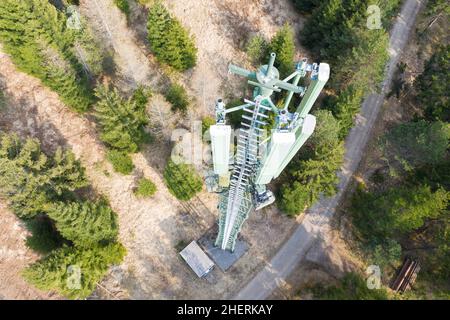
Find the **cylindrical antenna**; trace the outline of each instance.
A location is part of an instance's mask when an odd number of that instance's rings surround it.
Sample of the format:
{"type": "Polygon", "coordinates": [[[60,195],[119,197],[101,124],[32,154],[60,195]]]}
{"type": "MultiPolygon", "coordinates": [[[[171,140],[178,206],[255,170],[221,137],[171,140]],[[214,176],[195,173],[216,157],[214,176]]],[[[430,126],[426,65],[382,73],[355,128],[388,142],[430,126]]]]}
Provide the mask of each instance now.
{"type": "Polygon", "coordinates": [[[270,55],[270,58],[267,70],[266,76],[269,76],[271,72],[272,68],[273,67],[276,55],[273,51],[270,55]]]}

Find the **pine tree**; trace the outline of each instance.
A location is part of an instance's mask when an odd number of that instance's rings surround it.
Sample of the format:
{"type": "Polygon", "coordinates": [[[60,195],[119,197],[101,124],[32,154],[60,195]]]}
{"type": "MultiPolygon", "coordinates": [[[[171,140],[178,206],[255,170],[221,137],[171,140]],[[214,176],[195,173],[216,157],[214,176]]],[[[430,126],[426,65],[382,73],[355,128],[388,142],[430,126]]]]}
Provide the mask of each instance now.
{"type": "Polygon", "coordinates": [[[449,97],[450,93],[450,45],[440,47],[437,50],[426,64],[424,71],[416,80],[414,85],[416,86],[418,100],[421,102],[425,109],[425,116],[431,120],[439,120],[449,122],[450,120],[450,101],[449,97]]]}
{"type": "Polygon", "coordinates": [[[88,184],[84,173],[84,170],[71,152],[64,152],[59,148],[53,156],[48,156],[42,152],[38,141],[34,139],[27,139],[24,143],[15,135],[2,135],[0,143],[0,191],[7,196],[11,207],[18,216],[29,218],[34,216],[39,213],[45,212],[45,208],[48,203],[55,199],[60,199],[69,193],[87,185],[88,184]]]}
{"type": "Polygon", "coordinates": [[[360,109],[360,105],[364,97],[371,91],[376,90],[383,77],[386,63],[388,59],[387,49],[388,45],[388,34],[383,28],[374,30],[366,28],[366,13],[368,5],[375,4],[381,8],[381,22],[387,22],[398,6],[398,0],[381,1],[361,0],[329,0],[324,2],[315,10],[305,26],[302,42],[313,50],[322,60],[331,64],[331,68],[334,72],[328,85],[334,92],[334,98],[327,100],[332,102],[328,107],[341,123],[340,139],[344,139],[353,125],[353,120],[360,109]]]}
{"type": "MultiPolygon", "coordinates": [[[[57,290],[62,294],[72,298],[85,298],[90,294],[107,270],[110,264],[119,263],[125,254],[123,246],[117,243],[110,243],[117,238],[117,217],[105,201],[97,203],[88,202],[61,202],[78,199],[72,192],[87,185],[84,170],[71,152],[65,152],[58,148],[52,156],[42,152],[38,141],[30,138],[23,141],[13,134],[0,136],[0,193],[5,195],[11,208],[19,217],[28,219],[35,234],[27,239],[28,245],[34,249],[46,251],[54,248],[67,240],[71,240],[76,246],[57,249],[46,258],[34,264],[24,271],[24,276],[29,282],[44,290],[57,290]],[[35,224],[38,220],[29,220],[39,214],[46,214],[54,220],[59,233],[54,233],[50,223],[43,229],[35,224]],[[73,276],[77,266],[81,272],[79,286],[71,287],[73,276]]],[[[38,216],[45,219],[50,221],[47,216],[38,216]]]]}
{"type": "Polygon", "coordinates": [[[138,182],[138,183],[134,191],[134,194],[138,197],[142,197],[142,198],[146,197],[150,197],[156,193],[157,189],[157,188],[155,184],[149,179],[145,178],[141,178],[138,182]]]}
{"type": "Polygon", "coordinates": [[[195,66],[197,50],[194,40],[176,18],[172,17],[165,7],[158,1],[150,8],[147,27],[148,27],[148,37],[150,44],[152,50],[158,59],[176,69],[181,71],[186,70],[195,66]]]}
{"type": "Polygon", "coordinates": [[[381,146],[386,157],[392,164],[399,162],[402,168],[407,171],[424,164],[436,165],[444,159],[449,144],[450,134],[450,125],[446,123],[438,122],[429,123],[425,120],[421,120],[416,122],[411,122],[397,125],[393,128],[380,139],[381,146]]]}
{"type": "Polygon", "coordinates": [[[320,195],[331,196],[336,192],[336,186],[338,179],[336,173],[343,163],[344,146],[337,134],[340,130],[339,122],[333,117],[329,111],[324,110],[320,110],[315,113],[317,120],[317,129],[306,145],[303,149],[298,160],[291,163],[286,170],[290,182],[283,185],[280,191],[281,195],[279,202],[281,209],[289,215],[296,215],[300,213],[307,207],[311,205],[318,200],[320,195]]]}
{"type": "Polygon", "coordinates": [[[184,87],[178,84],[174,83],[172,83],[167,89],[165,93],[165,97],[167,101],[171,103],[172,107],[172,111],[178,111],[185,112],[187,109],[189,105],[189,97],[184,87]]]}
{"type": "Polygon", "coordinates": [[[101,43],[99,39],[95,37],[94,32],[85,20],[80,16],[81,22],[80,20],[81,28],[78,30],[73,30],[75,39],[74,44],[75,54],[83,68],[83,75],[87,74],[91,77],[97,77],[101,75],[107,67],[109,62],[107,60],[110,55],[101,43]]]}
{"type": "Polygon", "coordinates": [[[360,109],[360,107],[364,97],[364,92],[360,89],[351,85],[340,92],[334,103],[332,107],[332,111],[334,115],[340,122],[340,131],[338,135],[340,139],[344,139],[350,130],[353,126],[354,117],[356,116],[360,109]]]}
{"type": "Polygon", "coordinates": [[[281,77],[285,76],[294,71],[294,60],[293,62],[295,52],[294,33],[292,27],[287,24],[285,24],[275,35],[271,40],[269,46],[269,52],[275,52],[277,55],[275,62],[275,65],[279,70],[281,77]]]}
{"type": "Polygon", "coordinates": [[[95,111],[95,115],[101,127],[101,138],[108,146],[121,151],[130,152],[135,152],[139,150],[139,145],[146,139],[146,134],[143,127],[148,124],[148,120],[145,109],[146,105],[135,101],[131,98],[126,100],[121,97],[117,89],[110,90],[106,87],[100,87],[96,89],[96,94],[99,100],[94,107],[95,111]]]}
{"type": "MultiPolygon", "coordinates": [[[[359,33],[363,32],[375,34],[384,30],[368,30],[366,26],[367,12],[368,5],[376,5],[380,8],[382,27],[388,23],[390,19],[394,14],[399,5],[399,0],[378,1],[376,0],[328,0],[321,2],[318,8],[314,10],[310,19],[308,19],[303,30],[303,36],[301,39],[303,44],[313,49],[316,54],[320,54],[320,58],[328,62],[337,67],[336,59],[345,60],[348,54],[356,47],[363,43],[360,37],[359,33]]],[[[305,1],[306,5],[317,1],[305,1]]]]}
{"type": "Polygon", "coordinates": [[[383,29],[373,30],[364,28],[353,31],[356,43],[352,49],[346,55],[342,55],[336,58],[335,66],[339,66],[339,68],[333,76],[331,85],[336,88],[345,88],[351,85],[365,93],[374,88],[382,81],[384,73],[385,66],[389,56],[387,51],[389,38],[387,33],[383,29]]]}
{"type": "Polygon", "coordinates": [[[360,191],[355,195],[352,204],[352,213],[354,223],[358,230],[365,240],[370,241],[380,242],[384,241],[386,237],[400,236],[405,234],[422,226],[426,219],[435,218],[439,217],[444,211],[448,204],[450,197],[450,193],[441,188],[433,192],[429,186],[423,185],[417,186],[409,186],[393,187],[381,193],[371,193],[360,191]]]}
{"type": "Polygon", "coordinates": [[[341,122],[334,117],[330,111],[326,110],[318,110],[313,113],[316,118],[316,126],[312,136],[307,141],[307,146],[313,150],[312,158],[316,159],[320,159],[324,155],[328,153],[331,149],[335,148],[340,143],[339,134],[341,130],[341,122]]]}
{"type": "Polygon", "coordinates": [[[114,0],[115,5],[128,17],[130,13],[130,8],[129,4],[127,0],[114,0]]]}
{"type": "Polygon", "coordinates": [[[261,63],[263,59],[267,57],[268,53],[268,44],[264,37],[260,35],[256,35],[249,39],[249,40],[246,46],[246,52],[250,59],[252,63],[257,65],[261,63]]]}
{"type": "Polygon", "coordinates": [[[88,247],[98,243],[112,242],[116,239],[118,231],[117,218],[116,213],[111,209],[107,203],[103,202],[94,203],[89,201],[84,202],[76,202],[66,203],[60,202],[52,205],[47,212],[48,216],[56,222],[56,228],[64,238],[70,240],[77,246],[88,247]]]}
{"type": "Polygon", "coordinates": [[[85,111],[92,101],[92,97],[86,76],[82,73],[82,68],[73,51],[74,35],[71,30],[66,29],[66,19],[55,7],[45,0],[26,0],[22,1],[4,0],[0,2],[0,39],[4,49],[10,56],[19,69],[40,79],[46,85],[57,92],[60,96],[63,102],[76,111],[85,111]]]}
{"type": "Polygon", "coordinates": [[[335,58],[339,55],[343,55],[355,45],[355,40],[353,36],[355,21],[360,19],[368,6],[359,5],[357,1],[328,0],[321,5],[319,9],[314,12],[311,18],[307,20],[303,32],[302,43],[308,47],[313,49],[316,55],[320,54],[320,57],[330,63],[333,63],[335,58]]]}
{"type": "Polygon", "coordinates": [[[79,160],[76,159],[72,151],[65,151],[61,148],[58,148],[49,160],[49,167],[45,174],[51,182],[50,181],[51,188],[57,196],[63,196],[66,191],[75,191],[88,185],[88,182],[85,174],[85,170],[82,166],[79,160]]]}
{"type": "Polygon", "coordinates": [[[189,200],[199,192],[201,191],[203,183],[201,177],[197,174],[192,166],[184,163],[179,164],[175,164],[172,160],[169,160],[164,171],[164,180],[170,192],[177,198],[185,201],[189,200]]]}
{"type": "Polygon", "coordinates": [[[295,6],[300,12],[304,12],[308,13],[314,11],[312,10],[319,6],[322,2],[321,0],[293,0],[293,2],[295,6]]]}
{"type": "Polygon", "coordinates": [[[49,256],[35,263],[23,271],[23,275],[27,281],[34,285],[41,290],[56,290],[62,295],[72,299],[83,299],[88,297],[96,287],[97,284],[107,272],[110,264],[119,264],[123,259],[126,252],[124,247],[118,243],[115,243],[104,246],[95,245],[89,248],[65,247],[52,252],[49,256]]]}

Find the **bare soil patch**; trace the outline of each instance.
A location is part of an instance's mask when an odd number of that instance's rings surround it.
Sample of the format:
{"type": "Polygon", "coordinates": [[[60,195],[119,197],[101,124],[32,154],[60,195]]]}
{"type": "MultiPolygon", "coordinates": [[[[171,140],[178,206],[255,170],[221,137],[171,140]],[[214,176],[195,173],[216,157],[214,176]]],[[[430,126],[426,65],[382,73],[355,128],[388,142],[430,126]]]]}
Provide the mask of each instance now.
{"type": "Polygon", "coordinates": [[[5,299],[11,300],[12,299],[61,299],[58,295],[52,292],[43,292],[33,287],[22,278],[21,273],[28,265],[39,259],[39,256],[25,246],[25,241],[28,235],[28,231],[23,224],[12,212],[8,210],[4,200],[0,199],[0,217],[1,221],[0,228],[0,300],[5,299]]]}

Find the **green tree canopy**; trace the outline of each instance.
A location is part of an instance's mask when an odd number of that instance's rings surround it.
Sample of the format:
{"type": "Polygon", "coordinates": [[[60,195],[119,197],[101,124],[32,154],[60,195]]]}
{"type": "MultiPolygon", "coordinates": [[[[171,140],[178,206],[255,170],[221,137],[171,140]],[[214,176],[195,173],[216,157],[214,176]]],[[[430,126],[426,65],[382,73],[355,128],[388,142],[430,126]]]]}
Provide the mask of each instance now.
{"type": "Polygon", "coordinates": [[[216,120],[215,117],[207,116],[202,118],[202,135],[204,135],[206,131],[208,131],[209,130],[211,126],[216,124],[216,120]]]}
{"type": "Polygon", "coordinates": [[[449,144],[450,132],[450,125],[440,122],[430,123],[424,120],[400,124],[391,129],[386,135],[381,138],[381,145],[386,157],[390,162],[399,161],[405,170],[409,170],[420,165],[427,164],[438,164],[444,157],[449,144]]]}
{"type": "Polygon", "coordinates": [[[62,13],[58,12],[54,6],[45,0],[26,0],[22,1],[4,0],[0,2],[0,40],[5,51],[9,54],[16,65],[23,71],[41,79],[44,84],[59,94],[63,102],[76,111],[85,111],[92,102],[92,96],[86,75],[74,51],[75,33],[71,30],[66,28],[66,18],[62,13]]]}
{"type": "Polygon", "coordinates": [[[353,31],[356,41],[355,46],[345,55],[341,55],[336,58],[336,63],[332,66],[337,68],[331,79],[331,85],[335,88],[345,88],[348,86],[352,86],[366,93],[375,88],[383,80],[385,65],[389,58],[387,50],[389,41],[388,33],[384,29],[374,30],[364,28],[353,31]]]}
{"type": "Polygon", "coordinates": [[[15,135],[2,135],[0,145],[0,190],[7,195],[11,207],[18,216],[30,218],[41,212],[45,211],[45,205],[55,199],[60,199],[66,196],[71,192],[88,185],[85,175],[84,170],[71,152],[65,152],[60,149],[57,150],[53,156],[48,156],[41,151],[40,144],[37,140],[29,138],[23,142],[15,135]]]}
{"type": "Polygon", "coordinates": [[[263,59],[267,57],[268,53],[268,44],[265,38],[261,35],[255,35],[249,39],[246,45],[246,52],[250,59],[253,64],[260,64],[263,60],[263,59]]]}
{"type": "Polygon", "coordinates": [[[145,178],[141,178],[138,182],[138,184],[135,190],[134,191],[135,195],[139,197],[150,197],[156,193],[157,189],[157,188],[155,184],[149,179],[145,178]]]}
{"type": "Polygon", "coordinates": [[[178,84],[172,82],[165,93],[165,97],[168,102],[171,103],[172,107],[172,111],[178,111],[185,112],[187,109],[189,105],[189,98],[187,93],[184,87],[178,84]]]}
{"type": "Polygon", "coordinates": [[[120,173],[126,175],[130,174],[133,170],[134,169],[134,165],[132,159],[129,154],[125,152],[112,149],[114,150],[109,150],[107,153],[107,158],[111,163],[112,164],[115,171],[120,173]]]}
{"type": "MultiPolygon", "coordinates": [[[[338,136],[343,140],[353,125],[353,121],[360,108],[364,96],[376,89],[383,77],[385,67],[388,57],[387,49],[388,45],[388,33],[383,29],[369,29],[366,25],[368,6],[374,4],[380,6],[381,22],[387,22],[399,4],[398,0],[381,1],[371,0],[328,0],[322,2],[312,14],[311,18],[306,22],[302,38],[302,43],[310,48],[319,57],[315,59],[330,63],[333,74],[328,85],[331,89],[331,99],[327,99],[327,107],[341,121],[341,131],[338,136]]],[[[309,6],[310,1],[304,3],[309,6]]],[[[314,0],[311,4],[315,4],[314,0]]]]}
{"type": "Polygon", "coordinates": [[[308,144],[300,155],[300,159],[291,163],[287,169],[287,174],[293,182],[285,184],[281,189],[280,208],[289,215],[295,215],[303,211],[306,207],[311,205],[318,200],[320,195],[331,196],[336,192],[336,185],[338,181],[336,174],[337,170],[341,167],[343,160],[344,147],[337,135],[340,129],[339,122],[333,117],[329,111],[321,110],[315,113],[317,120],[317,126],[315,132],[308,142],[308,144]]]}
{"type": "Polygon", "coordinates": [[[23,141],[13,134],[2,134],[0,138],[0,191],[7,199],[12,210],[20,217],[26,219],[29,229],[34,234],[27,239],[27,245],[34,250],[44,253],[50,253],[48,257],[30,266],[24,273],[25,278],[31,283],[44,290],[56,290],[70,298],[84,298],[90,294],[97,283],[106,272],[109,265],[121,261],[126,250],[119,244],[110,242],[115,241],[117,234],[117,218],[105,200],[97,203],[88,202],[76,202],[81,196],[73,191],[88,185],[83,169],[72,153],[59,149],[53,154],[45,154],[41,149],[38,141],[30,138],[23,141]],[[68,287],[71,279],[71,267],[81,267],[81,282],[79,288],[68,287]],[[63,244],[71,244],[68,240],[72,241],[77,246],[58,248],[63,244]],[[55,224],[58,232],[53,228],[55,224]]]}
{"type": "Polygon", "coordinates": [[[60,294],[73,299],[83,299],[88,297],[96,287],[97,284],[107,272],[110,264],[117,264],[121,262],[126,252],[124,247],[118,243],[114,243],[105,246],[95,245],[89,248],[65,247],[54,251],[47,257],[35,263],[23,271],[24,278],[41,290],[57,290],[60,294]]]}
{"type": "Polygon", "coordinates": [[[197,49],[195,45],[194,39],[176,18],[172,17],[168,11],[161,2],[157,1],[154,5],[150,7],[147,26],[148,28],[148,38],[152,50],[159,60],[171,66],[177,70],[186,70],[196,65],[196,59],[197,49]]]}
{"type": "Polygon", "coordinates": [[[172,160],[169,160],[164,171],[164,180],[170,192],[177,198],[185,201],[189,200],[199,192],[202,190],[203,183],[201,177],[197,174],[192,166],[184,163],[179,164],[175,164],[172,160]]]}
{"type": "Polygon", "coordinates": [[[280,201],[280,208],[289,215],[295,215],[302,212],[305,208],[311,205],[319,199],[320,195],[329,196],[335,194],[338,180],[336,173],[342,164],[344,148],[342,142],[326,154],[317,159],[301,160],[296,168],[296,171],[290,170],[295,180],[292,184],[283,186],[281,190],[282,197],[280,201]]]}
{"type": "Polygon", "coordinates": [[[320,0],[293,0],[293,2],[295,6],[300,12],[304,12],[308,13],[311,12],[322,3],[324,2],[320,0]]]}
{"type": "Polygon", "coordinates": [[[339,133],[341,129],[341,125],[339,121],[335,119],[330,111],[326,110],[318,110],[313,114],[316,118],[316,127],[310,139],[306,142],[308,147],[312,148],[314,151],[314,158],[319,158],[323,155],[328,153],[332,149],[339,145],[340,141],[339,137],[339,133]]]}
{"type": "Polygon", "coordinates": [[[280,73],[281,77],[286,76],[294,71],[294,60],[293,62],[295,51],[294,36],[294,32],[291,26],[286,23],[282,28],[278,30],[274,37],[271,40],[269,44],[269,52],[275,52],[277,56],[275,61],[275,65],[278,69],[280,73]]]}
{"type": "Polygon", "coordinates": [[[62,236],[71,241],[76,245],[86,247],[99,243],[111,242],[116,239],[118,233],[117,214],[110,208],[108,204],[102,201],[96,203],[89,201],[84,202],[76,202],[66,203],[60,202],[53,205],[47,212],[48,216],[56,222],[56,227],[62,236]]]}
{"type": "Polygon", "coordinates": [[[450,93],[450,44],[439,48],[426,64],[424,71],[415,81],[415,85],[419,102],[425,107],[425,114],[428,119],[433,120],[450,121],[450,101],[449,97],[450,93]]]}
{"type": "Polygon", "coordinates": [[[450,193],[441,188],[437,189],[434,193],[427,185],[421,185],[419,186],[406,186],[394,187],[379,193],[371,193],[359,191],[353,200],[352,207],[352,214],[354,218],[354,223],[363,238],[369,241],[374,240],[381,243],[387,237],[391,237],[401,235],[421,227],[426,219],[439,217],[448,204],[450,193]]]}
{"type": "Polygon", "coordinates": [[[338,135],[340,139],[344,139],[350,130],[353,126],[354,118],[359,111],[364,97],[364,91],[361,89],[350,85],[340,92],[340,94],[336,97],[331,98],[332,102],[330,108],[332,111],[334,116],[339,120],[340,124],[340,131],[338,135]]]}
{"type": "Polygon", "coordinates": [[[146,135],[144,128],[148,123],[148,118],[146,112],[146,104],[145,100],[132,98],[125,100],[121,96],[116,88],[111,90],[104,86],[97,88],[96,93],[99,100],[94,107],[95,111],[95,116],[99,123],[101,128],[101,138],[109,147],[126,152],[135,152],[139,150],[139,146],[145,141],[146,135]]]}
{"type": "MultiPolygon", "coordinates": [[[[321,59],[326,61],[337,67],[335,64],[337,57],[343,62],[350,52],[361,44],[366,46],[361,36],[366,37],[373,33],[381,32],[383,30],[371,30],[366,27],[367,13],[367,8],[371,5],[376,5],[380,8],[381,18],[382,22],[387,22],[395,12],[400,2],[399,0],[378,1],[376,0],[327,0],[321,2],[320,6],[313,13],[310,19],[307,20],[303,32],[302,43],[313,50],[321,59]]],[[[305,1],[308,3],[312,1],[305,1]]]]}
{"type": "Polygon", "coordinates": [[[130,14],[130,7],[128,1],[129,0],[114,0],[115,5],[127,16],[130,14]]]}

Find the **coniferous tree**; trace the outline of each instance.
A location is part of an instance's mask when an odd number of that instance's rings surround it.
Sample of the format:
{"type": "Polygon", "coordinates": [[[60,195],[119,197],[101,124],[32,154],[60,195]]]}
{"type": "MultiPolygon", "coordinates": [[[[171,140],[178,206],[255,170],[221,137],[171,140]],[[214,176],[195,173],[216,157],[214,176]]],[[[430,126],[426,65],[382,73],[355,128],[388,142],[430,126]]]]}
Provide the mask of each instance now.
{"type": "Polygon", "coordinates": [[[294,71],[294,60],[293,62],[295,52],[294,33],[291,26],[286,24],[279,30],[271,40],[269,46],[269,52],[275,52],[277,55],[275,62],[275,65],[279,70],[281,77],[285,76],[294,71]]]}
{"type": "Polygon", "coordinates": [[[318,110],[313,113],[316,118],[317,124],[313,134],[306,143],[306,146],[313,149],[312,158],[317,159],[328,153],[332,149],[339,145],[340,140],[338,136],[341,129],[341,121],[336,120],[333,116],[331,112],[327,110],[318,110]]]}
{"type": "Polygon", "coordinates": [[[117,238],[117,217],[105,201],[97,203],[87,202],[74,202],[78,197],[72,192],[87,185],[84,170],[71,152],[64,152],[60,149],[50,156],[42,152],[38,141],[32,138],[23,141],[13,134],[9,135],[3,134],[0,138],[0,193],[6,196],[10,206],[19,217],[27,219],[31,230],[37,233],[27,239],[27,244],[33,249],[45,252],[71,240],[77,247],[66,247],[55,250],[46,258],[28,268],[23,275],[29,282],[44,290],[57,290],[62,294],[72,298],[84,298],[91,293],[97,283],[105,273],[109,265],[121,261],[126,250],[118,243],[111,243],[117,238]],[[71,267],[79,267],[81,271],[79,286],[70,287],[71,267]],[[53,231],[53,221],[55,222],[58,233],[53,231]],[[61,202],[69,199],[71,203],[61,202]],[[46,222],[44,228],[41,222],[46,222]]]}
{"type": "Polygon", "coordinates": [[[192,166],[184,163],[176,164],[170,159],[165,168],[164,173],[164,180],[170,192],[177,198],[185,201],[189,200],[199,192],[201,191],[203,183],[201,178],[194,170],[192,166]]]}
{"type": "Polygon", "coordinates": [[[418,186],[408,186],[394,187],[380,193],[371,193],[360,191],[355,195],[352,205],[352,213],[355,225],[358,230],[365,240],[370,241],[381,242],[388,237],[403,235],[422,226],[426,219],[439,217],[444,211],[448,204],[450,193],[441,188],[437,189],[434,193],[427,185],[422,185],[418,186]]]}
{"type": "Polygon", "coordinates": [[[146,135],[144,127],[149,122],[145,111],[146,105],[131,98],[127,100],[123,99],[116,89],[110,90],[106,87],[100,87],[96,89],[96,94],[99,100],[94,107],[95,111],[95,115],[101,127],[101,139],[110,147],[121,151],[130,152],[135,152],[139,150],[140,144],[144,142],[146,135]]]}
{"type": "Polygon", "coordinates": [[[165,97],[167,101],[171,103],[172,107],[172,111],[178,111],[185,112],[187,109],[189,105],[189,97],[184,87],[178,84],[174,83],[172,83],[167,89],[165,93],[165,97]]]}
{"type": "Polygon", "coordinates": [[[0,145],[0,190],[7,195],[11,207],[18,216],[29,218],[34,216],[39,213],[45,212],[45,208],[48,203],[78,189],[87,185],[87,181],[84,172],[84,170],[71,152],[64,152],[59,148],[52,157],[49,157],[41,151],[39,142],[34,139],[27,139],[24,143],[15,135],[2,135],[0,145]]]}
{"type": "Polygon", "coordinates": [[[341,122],[340,138],[344,139],[353,125],[353,119],[358,112],[363,99],[370,91],[375,90],[383,77],[385,65],[388,59],[387,49],[388,45],[388,35],[384,28],[371,30],[366,27],[366,15],[368,6],[372,4],[380,5],[382,15],[381,22],[389,18],[399,3],[397,0],[382,1],[360,0],[329,0],[324,2],[315,10],[305,26],[302,42],[313,49],[321,60],[329,63],[334,71],[329,84],[335,95],[329,108],[341,122]]]}
{"type": "Polygon", "coordinates": [[[376,0],[327,0],[321,2],[320,6],[313,13],[310,19],[308,19],[303,30],[302,43],[312,49],[323,60],[335,65],[336,59],[346,57],[354,48],[361,43],[359,32],[363,31],[375,33],[382,30],[370,30],[366,27],[367,15],[367,9],[369,5],[376,5],[380,8],[382,29],[387,23],[394,13],[400,2],[399,0],[378,1],[376,0]]]}
{"type": "Polygon", "coordinates": [[[115,5],[128,17],[130,13],[130,8],[129,4],[127,0],[114,0],[115,5]]]}
{"type": "Polygon", "coordinates": [[[76,245],[86,247],[99,243],[110,242],[115,240],[118,232],[117,219],[116,213],[112,210],[108,204],[104,202],[95,203],[87,201],[85,202],[74,202],[68,203],[60,202],[52,205],[47,212],[48,216],[56,222],[56,228],[63,237],[71,241],[76,245]]]}
{"type": "Polygon", "coordinates": [[[450,278],[450,213],[448,210],[443,214],[443,218],[434,225],[434,228],[430,228],[428,232],[431,239],[431,243],[435,244],[436,250],[430,254],[430,268],[427,268],[431,273],[439,279],[444,279],[445,281],[450,278]]]}
{"type": "Polygon", "coordinates": [[[450,45],[441,47],[437,50],[426,64],[424,71],[415,81],[415,86],[417,90],[417,96],[419,101],[425,108],[425,116],[431,120],[439,120],[449,122],[450,120],[450,101],[449,97],[450,93],[450,45]]]}
{"type": "Polygon", "coordinates": [[[335,66],[339,66],[337,72],[333,74],[331,85],[336,88],[345,88],[350,85],[358,88],[367,94],[370,89],[375,88],[383,79],[384,70],[388,57],[387,49],[388,47],[388,34],[382,29],[378,30],[363,29],[354,31],[355,37],[357,43],[347,55],[339,56],[336,60],[335,66]]]}
{"type": "Polygon", "coordinates": [[[355,25],[363,19],[367,6],[359,1],[328,0],[321,5],[319,9],[315,11],[311,18],[307,20],[303,32],[302,43],[310,48],[325,61],[333,63],[335,58],[340,55],[343,55],[350,50],[356,44],[356,40],[354,36],[355,25]]]}
{"type": "Polygon", "coordinates": [[[150,44],[152,50],[158,59],[178,70],[182,71],[193,67],[196,63],[197,48],[195,46],[194,40],[176,18],[172,17],[165,7],[158,1],[150,8],[147,27],[148,27],[148,37],[150,44]]]}
{"type": "Polygon", "coordinates": [[[0,39],[5,50],[10,56],[19,69],[42,80],[44,84],[57,92],[60,96],[63,102],[76,111],[85,111],[92,101],[92,97],[86,76],[82,73],[82,68],[73,51],[74,33],[66,28],[66,19],[55,7],[45,0],[26,0],[22,1],[4,0],[0,2],[0,39]]]}
{"type": "Polygon", "coordinates": [[[293,172],[296,181],[291,185],[287,185],[281,190],[282,196],[280,203],[282,209],[289,215],[295,215],[301,212],[306,207],[311,205],[318,200],[320,195],[330,196],[336,193],[336,186],[339,180],[335,172],[342,166],[344,149],[342,142],[319,159],[312,159],[301,161],[298,167],[298,171],[293,172]]]}
{"type": "Polygon", "coordinates": [[[56,250],[47,257],[35,263],[23,271],[24,278],[41,290],[57,290],[60,294],[73,299],[83,299],[89,296],[96,287],[97,284],[107,272],[110,264],[117,264],[121,262],[126,252],[124,247],[118,243],[115,243],[104,246],[96,245],[88,248],[66,247],[56,250]]]}
{"type": "Polygon", "coordinates": [[[248,42],[246,46],[246,52],[250,59],[252,63],[256,65],[260,64],[263,60],[263,59],[267,57],[268,53],[268,44],[265,38],[261,35],[256,35],[254,36],[248,40],[248,42]]]}
{"type": "Polygon", "coordinates": [[[438,122],[429,123],[425,120],[421,120],[416,122],[411,122],[398,125],[393,128],[380,139],[382,149],[388,161],[392,163],[399,162],[402,168],[407,171],[424,164],[436,165],[444,159],[449,144],[450,134],[450,125],[446,123],[438,122]]]}
{"type": "Polygon", "coordinates": [[[293,2],[295,6],[300,12],[304,12],[308,13],[311,12],[321,4],[323,2],[320,0],[293,0],[293,2]]]}
{"type": "MultiPolygon", "coordinates": [[[[75,39],[74,46],[76,56],[83,68],[83,75],[89,75],[89,77],[98,77],[108,68],[113,69],[114,67],[108,59],[110,57],[101,43],[94,35],[93,31],[85,20],[81,17],[80,23],[82,27],[78,30],[73,30],[75,39]]],[[[105,71],[111,71],[110,69],[105,71]]]]}
{"type": "Polygon", "coordinates": [[[137,186],[134,191],[134,194],[139,197],[150,197],[154,195],[157,190],[157,188],[155,184],[149,179],[145,178],[141,178],[138,182],[137,186]]]}
{"type": "Polygon", "coordinates": [[[353,126],[354,118],[359,111],[362,102],[364,97],[364,93],[362,89],[351,85],[341,91],[339,95],[334,100],[334,102],[331,108],[334,115],[340,122],[340,131],[338,137],[343,140],[353,126]]]}
{"type": "Polygon", "coordinates": [[[115,171],[125,175],[129,174],[133,171],[134,167],[132,159],[129,154],[123,151],[112,149],[107,152],[107,158],[113,166],[113,167],[115,171]]]}
{"type": "Polygon", "coordinates": [[[306,207],[311,205],[318,200],[320,193],[331,197],[336,191],[336,185],[338,181],[336,174],[343,162],[344,147],[337,134],[340,130],[339,123],[331,114],[329,111],[320,111],[316,113],[318,126],[315,133],[316,135],[311,137],[307,145],[300,155],[302,158],[297,161],[293,161],[286,170],[291,182],[284,185],[281,189],[281,197],[279,201],[281,209],[289,215],[295,215],[303,211],[306,207]],[[302,157],[306,152],[306,158],[302,157]]]}

